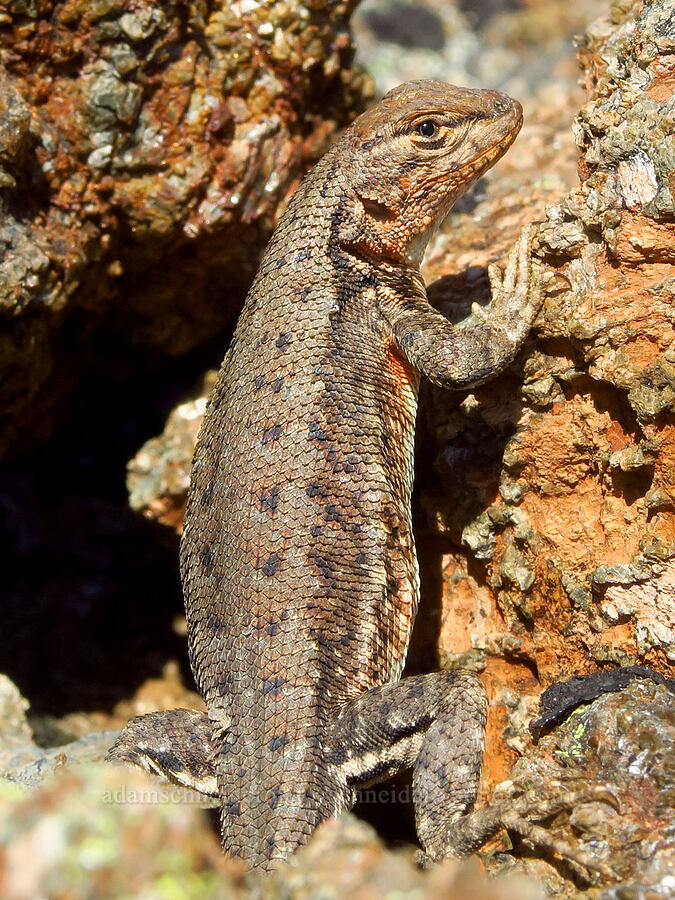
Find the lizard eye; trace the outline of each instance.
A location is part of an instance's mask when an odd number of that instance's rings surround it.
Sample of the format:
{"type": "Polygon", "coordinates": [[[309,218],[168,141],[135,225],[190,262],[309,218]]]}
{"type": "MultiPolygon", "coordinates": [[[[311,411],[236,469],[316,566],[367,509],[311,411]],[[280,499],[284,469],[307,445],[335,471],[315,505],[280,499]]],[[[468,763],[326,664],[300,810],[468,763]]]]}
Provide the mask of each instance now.
{"type": "Polygon", "coordinates": [[[439,130],[436,122],[432,120],[424,120],[416,125],[415,128],[416,133],[426,138],[430,138],[435,136],[439,130]]]}

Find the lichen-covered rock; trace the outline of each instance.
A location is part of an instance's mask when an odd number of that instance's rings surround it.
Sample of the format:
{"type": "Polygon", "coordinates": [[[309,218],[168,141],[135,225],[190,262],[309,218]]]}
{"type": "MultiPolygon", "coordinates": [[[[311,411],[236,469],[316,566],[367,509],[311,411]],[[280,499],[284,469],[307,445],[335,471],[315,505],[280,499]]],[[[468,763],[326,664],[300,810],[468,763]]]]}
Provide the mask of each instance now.
{"type": "MultiPolygon", "coordinates": [[[[515,766],[508,782],[498,789],[499,796],[514,798],[529,791],[548,796],[552,785],[560,785],[563,792],[607,787],[607,802],[595,801],[582,804],[570,811],[558,814],[550,825],[550,835],[594,854],[613,870],[616,882],[585,891],[583,896],[599,900],[613,900],[620,897],[643,898],[665,898],[674,895],[675,838],[672,827],[675,810],[675,698],[665,685],[657,685],[647,679],[636,679],[623,691],[608,694],[574,712],[563,725],[541,740],[539,747],[527,753],[515,766]]],[[[545,886],[550,896],[579,898],[577,890],[548,863],[531,859],[523,861],[517,867],[545,886]]],[[[510,862],[497,855],[489,867],[494,872],[511,868],[510,862]]]]}
{"type": "MultiPolygon", "coordinates": [[[[575,134],[580,153],[580,185],[549,203],[539,233],[547,296],[528,348],[506,377],[457,400],[440,391],[428,392],[426,449],[436,440],[436,467],[424,473],[420,499],[426,515],[426,536],[443,549],[443,606],[440,639],[441,651],[483,650],[488,658],[487,677],[494,700],[494,738],[518,752],[526,745],[522,704],[552,681],[609,664],[646,663],[665,674],[675,659],[675,367],[675,232],[672,225],[675,176],[674,0],[613,4],[610,17],[593,24],[582,41],[581,57],[589,97],[576,119],[575,134]]],[[[503,216],[489,195],[474,209],[475,225],[460,217],[462,247],[440,242],[429,262],[433,274],[460,272],[466,265],[465,241],[484,245],[483,223],[503,216]]],[[[517,143],[508,179],[519,181],[510,198],[520,217],[530,217],[528,194],[539,194],[540,168],[517,175],[517,143]]],[[[489,754],[492,777],[499,779],[508,767],[496,742],[489,754]]],[[[522,138],[526,155],[535,138],[525,127],[522,138]]]]}
{"type": "Polygon", "coordinates": [[[28,787],[36,787],[57,770],[91,761],[102,760],[119,731],[92,731],[77,739],[61,734],[51,747],[41,746],[36,741],[26,716],[29,705],[16,686],[6,675],[0,673],[0,786],[6,782],[28,787]]]}
{"type": "Polygon", "coordinates": [[[352,51],[346,23],[354,0],[207,3],[177,0],[162,4],[117,0],[4,4],[0,17],[0,263],[0,451],[50,433],[55,413],[88,367],[105,366],[104,344],[115,334],[118,358],[133,347],[130,369],[147,353],[179,355],[211,338],[233,319],[275,218],[277,207],[361,101],[363,78],[348,67],[352,51]]]}
{"type": "Polygon", "coordinates": [[[362,63],[374,77],[379,91],[385,92],[402,82],[422,77],[479,87],[494,85],[522,99],[531,91],[537,92],[544,103],[554,100],[565,72],[574,76],[570,48],[573,37],[583,32],[590,21],[606,12],[607,0],[587,0],[583,3],[571,3],[566,0],[533,0],[527,3],[452,3],[445,0],[361,0],[353,20],[358,62],[362,63]]]}
{"type": "Polygon", "coordinates": [[[415,866],[413,849],[409,846],[393,851],[385,848],[370,828],[350,815],[344,815],[337,819],[329,820],[319,827],[307,845],[299,849],[289,862],[259,884],[258,889],[265,900],[280,900],[289,896],[301,900],[327,896],[355,900],[377,900],[381,898],[399,898],[407,900],[443,897],[449,900],[544,900],[541,891],[534,881],[520,874],[487,879],[473,860],[468,862],[449,859],[425,872],[415,866]]]}
{"type": "Polygon", "coordinates": [[[211,371],[205,376],[199,397],[181,404],[172,411],[161,434],[147,441],[141,449],[128,464],[127,484],[131,508],[182,532],[182,523],[190,480],[191,465],[197,438],[209,394],[215,382],[217,372],[211,371]]]}
{"type": "Polygon", "coordinates": [[[203,812],[186,802],[178,802],[179,792],[142,774],[91,763],[75,772],[61,772],[30,794],[0,781],[0,892],[5,900],[31,900],[42,896],[57,900],[80,900],[128,897],[168,900],[179,897],[188,900],[242,900],[246,897],[274,900],[328,897],[364,900],[394,896],[400,900],[429,900],[441,896],[450,900],[542,900],[542,893],[530,879],[521,875],[487,879],[475,865],[450,860],[430,872],[421,872],[415,864],[412,847],[395,853],[385,848],[369,827],[348,816],[325,823],[295,857],[267,876],[246,875],[244,863],[222,853],[218,840],[203,812]]]}
{"type": "Polygon", "coordinates": [[[30,794],[0,781],[0,892],[6,900],[31,900],[37,896],[71,900],[129,897],[148,898],[242,898],[243,865],[223,855],[216,836],[200,809],[176,802],[171,790],[164,790],[147,776],[102,765],[90,765],[75,772],[61,772],[30,794]]]}

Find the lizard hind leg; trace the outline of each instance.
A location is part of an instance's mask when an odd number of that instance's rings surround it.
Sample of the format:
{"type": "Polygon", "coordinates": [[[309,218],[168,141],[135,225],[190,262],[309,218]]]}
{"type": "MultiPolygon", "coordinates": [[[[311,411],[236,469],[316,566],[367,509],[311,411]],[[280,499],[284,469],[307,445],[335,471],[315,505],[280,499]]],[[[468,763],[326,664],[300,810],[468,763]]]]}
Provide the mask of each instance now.
{"type": "MultiPolygon", "coordinates": [[[[444,700],[420,748],[413,771],[413,798],[418,837],[426,853],[433,859],[440,859],[447,855],[466,855],[479,847],[483,841],[479,840],[465,847],[461,845],[453,854],[452,837],[459,845],[462,835],[462,827],[477,796],[485,742],[485,730],[487,714],[487,698],[482,684],[474,674],[462,672],[448,684],[444,700]]],[[[488,835],[498,830],[498,824],[488,835]]]]}
{"type": "Polygon", "coordinates": [[[133,765],[182,787],[195,791],[204,796],[205,805],[217,805],[218,791],[211,732],[212,723],[206,714],[194,710],[182,709],[173,709],[139,716],[129,722],[108,752],[107,757],[109,761],[133,765]],[[206,798],[213,798],[214,802],[208,802],[206,798]]]}
{"type": "Polygon", "coordinates": [[[573,786],[557,782],[514,798],[501,799],[478,809],[473,809],[479,785],[487,714],[487,698],[480,680],[469,670],[414,676],[370,690],[344,705],[328,733],[323,746],[327,765],[333,769],[333,779],[348,790],[373,784],[409,767],[413,772],[413,798],[418,836],[427,858],[434,861],[449,857],[470,856],[502,828],[513,830],[535,845],[609,878],[611,871],[598,856],[556,838],[536,822],[589,802],[616,803],[605,785],[573,786]]]}
{"type": "Polygon", "coordinates": [[[414,767],[413,791],[416,808],[419,802],[430,812],[418,819],[418,832],[424,845],[434,844],[435,821],[447,824],[448,815],[460,815],[475,799],[481,766],[487,703],[483,687],[475,675],[468,672],[439,672],[407,678],[371,690],[345,704],[329,732],[325,744],[327,763],[333,767],[337,780],[351,789],[377,783],[400,771],[414,767]],[[428,777],[427,768],[432,764],[432,750],[423,751],[439,732],[447,738],[438,757],[434,777],[428,777]],[[441,766],[452,760],[444,791],[440,793],[435,783],[441,766]],[[459,727],[448,730],[447,722],[454,717],[459,727]],[[438,799],[428,803],[428,793],[438,799]]]}

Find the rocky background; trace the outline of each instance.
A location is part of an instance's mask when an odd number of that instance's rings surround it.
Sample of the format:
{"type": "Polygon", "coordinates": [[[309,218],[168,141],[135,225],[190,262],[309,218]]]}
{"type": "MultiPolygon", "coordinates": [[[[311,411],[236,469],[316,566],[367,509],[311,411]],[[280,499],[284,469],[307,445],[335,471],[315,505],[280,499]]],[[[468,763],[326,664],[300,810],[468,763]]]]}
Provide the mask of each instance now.
{"type": "MultiPolygon", "coordinates": [[[[675,657],[675,4],[672,0],[481,2],[367,0],[353,13],[353,2],[172,2],[15,0],[0,6],[0,408],[2,575],[0,601],[0,754],[0,883],[5,897],[307,895],[446,895],[453,898],[672,897],[674,738],[672,697],[665,686],[642,680],[581,710],[535,746],[527,728],[542,689],[571,675],[642,663],[668,677],[675,657]],[[547,275],[546,302],[527,346],[504,377],[468,395],[424,388],[419,428],[416,527],[423,581],[423,603],[409,660],[410,672],[461,662],[483,669],[492,703],[482,799],[499,783],[507,796],[549,785],[610,784],[617,803],[586,804],[545,824],[553,834],[598,854],[614,871],[619,887],[501,835],[481,863],[499,878],[487,882],[474,865],[447,863],[429,874],[415,870],[410,848],[387,850],[364,822],[328,823],[296,858],[261,886],[221,855],[208,818],[137,775],[76,763],[100,757],[113,731],[135,713],[199,703],[188,672],[176,550],[192,450],[210,384],[269,232],[299,178],[370,97],[405,79],[425,76],[507,90],[523,102],[527,121],[513,150],[457,207],[427,256],[424,272],[432,302],[458,322],[489,297],[485,266],[503,259],[525,222],[540,222],[538,254],[547,275]]],[[[359,809],[391,844],[411,839],[408,812],[383,798],[379,816],[365,803],[359,809]]]]}

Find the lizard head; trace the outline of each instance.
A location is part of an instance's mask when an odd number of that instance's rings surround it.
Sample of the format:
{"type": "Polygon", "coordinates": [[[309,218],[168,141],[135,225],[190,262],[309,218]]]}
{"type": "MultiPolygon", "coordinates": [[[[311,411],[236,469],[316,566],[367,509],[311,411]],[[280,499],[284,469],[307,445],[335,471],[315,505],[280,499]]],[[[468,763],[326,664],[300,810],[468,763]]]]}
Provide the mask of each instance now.
{"type": "Polygon", "coordinates": [[[340,241],[370,256],[389,258],[418,266],[429,238],[447,215],[455,201],[489,168],[504,154],[517,135],[522,124],[522,107],[517,101],[498,91],[466,89],[435,81],[419,81],[403,84],[386,94],[382,101],[362,114],[345,133],[340,141],[347,168],[344,174],[349,196],[340,230],[340,241]]]}

